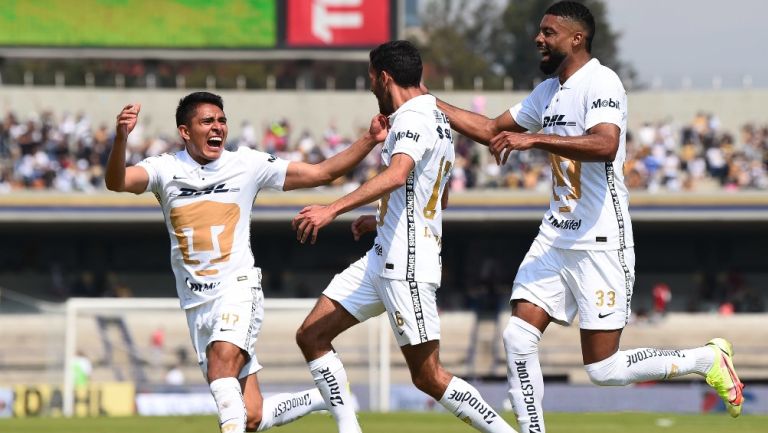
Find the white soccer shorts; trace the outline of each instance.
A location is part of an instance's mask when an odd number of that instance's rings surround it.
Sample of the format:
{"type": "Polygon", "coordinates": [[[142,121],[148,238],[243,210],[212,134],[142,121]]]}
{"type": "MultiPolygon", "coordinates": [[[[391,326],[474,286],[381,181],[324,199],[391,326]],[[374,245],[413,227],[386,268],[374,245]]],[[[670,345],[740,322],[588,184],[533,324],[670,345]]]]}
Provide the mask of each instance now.
{"type": "Polygon", "coordinates": [[[440,323],[436,303],[437,285],[432,283],[412,282],[385,278],[367,269],[367,255],[352,264],[341,273],[336,275],[322,294],[339,303],[360,322],[379,315],[386,311],[397,342],[400,346],[420,344],[432,340],[440,340],[440,323]]]}
{"type": "Polygon", "coordinates": [[[218,341],[224,341],[229,342],[243,349],[249,355],[249,359],[237,377],[242,378],[259,371],[262,367],[259,363],[256,356],[256,343],[262,324],[264,314],[263,297],[261,286],[261,273],[259,268],[254,268],[248,275],[247,279],[233,283],[231,287],[225,289],[220,297],[205,303],[186,310],[187,321],[192,341],[203,375],[207,378],[207,362],[206,349],[211,342],[218,341]]]}
{"type": "Polygon", "coordinates": [[[580,329],[605,330],[621,329],[625,326],[631,313],[630,305],[635,277],[634,267],[635,261],[634,248],[619,250],[570,250],[551,247],[535,239],[519,268],[513,286],[511,300],[524,299],[544,309],[556,322],[566,325],[572,324],[577,312],[579,316],[579,325],[580,329]]]}

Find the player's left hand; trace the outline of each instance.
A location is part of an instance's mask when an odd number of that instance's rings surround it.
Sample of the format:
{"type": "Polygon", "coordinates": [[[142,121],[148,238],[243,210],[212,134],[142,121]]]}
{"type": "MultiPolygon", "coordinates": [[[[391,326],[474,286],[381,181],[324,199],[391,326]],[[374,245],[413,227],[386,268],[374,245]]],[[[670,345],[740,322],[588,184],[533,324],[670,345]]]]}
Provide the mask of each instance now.
{"type": "Polygon", "coordinates": [[[376,114],[372,119],[369,128],[368,132],[375,142],[378,143],[383,142],[386,138],[388,134],[389,130],[389,122],[388,117],[381,114],[376,114]]]}
{"type": "Polygon", "coordinates": [[[330,210],[328,206],[315,205],[311,205],[302,209],[297,216],[292,219],[292,227],[297,233],[297,238],[303,245],[311,235],[311,244],[315,244],[319,230],[333,221],[336,215],[330,210]]]}
{"type": "Polygon", "coordinates": [[[503,131],[491,139],[489,143],[489,150],[494,157],[498,165],[502,165],[506,163],[510,155],[513,150],[522,151],[530,149],[532,147],[532,143],[529,138],[529,134],[512,132],[508,131],[503,131]]]}
{"type": "Polygon", "coordinates": [[[355,241],[359,240],[364,233],[375,231],[376,229],[377,221],[375,215],[362,215],[353,222],[351,226],[352,233],[355,241]]]}

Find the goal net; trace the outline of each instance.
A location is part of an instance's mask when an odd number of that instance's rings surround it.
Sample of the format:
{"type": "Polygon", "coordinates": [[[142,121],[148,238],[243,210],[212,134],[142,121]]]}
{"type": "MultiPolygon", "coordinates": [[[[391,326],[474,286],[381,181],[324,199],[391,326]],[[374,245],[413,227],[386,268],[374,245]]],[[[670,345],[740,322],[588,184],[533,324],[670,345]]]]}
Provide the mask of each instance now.
{"type": "MultiPolygon", "coordinates": [[[[183,409],[211,407],[212,400],[191,345],[185,316],[176,298],[73,298],[66,302],[65,311],[55,326],[63,327],[62,400],[61,410],[65,416],[121,413],[120,402],[130,403],[126,395],[135,395],[136,411],[146,414],[157,414],[163,404],[175,401],[177,408],[164,408],[161,413],[183,413],[183,409]]],[[[257,355],[264,369],[259,372],[259,381],[264,393],[303,389],[314,385],[302,355],[295,342],[294,333],[314,304],[315,299],[270,299],[265,298],[265,316],[257,347],[257,355]]],[[[382,316],[346,331],[334,341],[334,346],[341,355],[360,406],[377,411],[389,410],[391,333],[386,316],[382,316]]]]}

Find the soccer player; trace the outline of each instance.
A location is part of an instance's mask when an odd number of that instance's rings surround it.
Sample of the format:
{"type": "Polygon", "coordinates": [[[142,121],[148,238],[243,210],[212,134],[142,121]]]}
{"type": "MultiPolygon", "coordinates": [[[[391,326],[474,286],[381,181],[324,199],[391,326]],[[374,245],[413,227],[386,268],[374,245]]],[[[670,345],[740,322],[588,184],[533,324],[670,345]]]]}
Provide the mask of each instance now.
{"type": "Polygon", "coordinates": [[[195,92],[181,99],[176,112],[177,129],[185,145],[184,150],[148,158],[133,167],[125,167],[126,139],[137,123],[140,104],[126,105],[117,117],[116,133],[106,172],[106,184],[110,190],[136,193],[153,192],[161,205],[171,243],[171,261],[181,306],[185,311],[194,348],[217,405],[221,432],[261,431],[292,421],[312,411],[325,409],[325,404],[317,389],[280,394],[264,399],[261,394],[256,373],[261,369],[255,353],[256,343],[263,319],[263,299],[260,268],[255,267],[250,244],[250,217],[255,197],[262,188],[289,190],[326,184],[348,171],[387,136],[386,120],[381,114],[374,117],[367,133],[346,150],[316,165],[283,160],[262,152],[242,147],[235,151],[225,150],[228,128],[221,97],[207,92],[195,92]]]}
{"type": "Polygon", "coordinates": [[[508,366],[509,394],[522,432],[545,432],[542,409],[543,383],[538,354],[538,342],[550,322],[569,325],[578,313],[584,366],[592,382],[599,385],[624,385],[635,382],[666,379],[690,373],[702,374],[724,401],[731,416],[738,416],[741,410],[743,387],[733,368],[731,343],[717,337],[703,347],[686,350],[635,349],[619,351],[620,335],[630,315],[630,302],[633,288],[635,255],[631,221],[628,211],[628,193],[623,180],[627,108],[626,93],[618,76],[589,54],[595,31],[594,17],[585,6],[577,2],[563,1],[554,4],[545,12],[535,42],[541,56],[540,67],[545,74],[554,76],[537,86],[525,100],[493,119],[437,101],[457,131],[489,147],[497,162],[504,164],[511,152],[541,149],[550,153],[553,184],[549,208],[542,221],[539,232],[517,272],[511,295],[512,316],[503,334],[508,366]]]}
{"type": "Polygon", "coordinates": [[[341,214],[379,199],[378,216],[363,215],[352,223],[352,235],[358,240],[363,233],[377,230],[374,244],[367,254],[333,279],[297,332],[297,341],[308,362],[311,373],[342,433],[358,433],[360,429],[350,398],[346,373],[340,359],[332,346],[332,340],[343,331],[361,322],[386,312],[416,387],[440,402],[450,412],[482,432],[515,432],[486,402],[473,386],[444,370],[439,360],[440,325],[436,305],[436,293],[441,280],[442,209],[447,206],[448,192],[446,185],[455,158],[450,127],[445,115],[437,109],[434,97],[423,93],[420,88],[422,65],[418,50],[409,41],[392,41],[379,46],[370,52],[369,76],[382,114],[389,116],[390,130],[382,150],[382,160],[387,168],[354,191],[326,206],[307,206],[294,219],[293,224],[302,243],[309,239],[314,243],[319,230],[341,214]]]}

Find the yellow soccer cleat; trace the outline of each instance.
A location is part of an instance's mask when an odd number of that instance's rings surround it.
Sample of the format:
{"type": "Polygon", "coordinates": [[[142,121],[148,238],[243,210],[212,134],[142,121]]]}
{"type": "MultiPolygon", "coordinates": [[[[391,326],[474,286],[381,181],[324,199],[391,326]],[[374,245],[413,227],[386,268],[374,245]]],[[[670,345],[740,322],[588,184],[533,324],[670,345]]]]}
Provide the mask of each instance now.
{"type": "Polygon", "coordinates": [[[737,417],[741,414],[743,399],[744,401],[742,390],[744,386],[737,376],[733,363],[733,348],[731,343],[722,338],[714,338],[707,343],[715,352],[715,361],[706,376],[706,382],[714,389],[724,402],[728,413],[733,417],[737,417]]]}

